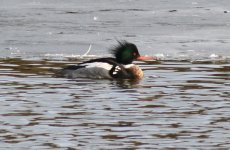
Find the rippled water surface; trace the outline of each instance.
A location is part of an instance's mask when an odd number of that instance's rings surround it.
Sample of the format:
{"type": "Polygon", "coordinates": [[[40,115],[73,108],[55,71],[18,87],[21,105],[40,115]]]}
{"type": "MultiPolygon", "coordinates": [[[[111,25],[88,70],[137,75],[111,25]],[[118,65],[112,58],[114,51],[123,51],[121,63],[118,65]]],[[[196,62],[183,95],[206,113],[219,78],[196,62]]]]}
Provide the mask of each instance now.
{"type": "Polygon", "coordinates": [[[174,0],[90,0],[1,0],[0,13],[0,149],[20,150],[31,149],[35,150],[52,149],[82,150],[118,149],[230,149],[230,51],[229,46],[230,40],[230,5],[229,0],[198,0],[194,1],[174,0]],[[91,58],[108,56],[108,48],[116,44],[116,40],[126,40],[136,44],[141,54],[160,57],[161,61],[144,63],[136,62],[144,70],[145,76],[141,81],[118,80],[69,79],[56,77],[50,70],[57,69],[70,64],[74,64],[91,58]],[[91,43],[91,52],[84,56],[84,54],[91,43]]]}
{"type": "Polygon", "coordinates": [[[1,147],[5,148],[20,149],[26,148],[39,149],[70,148],[83,149],[141,149],[164,148],[230,148],[229,120],[230,107],[229,98],[229,75],[230,65],[225,63],[217,62],[204,63],[196,62],[192,63],[187,61],[164,61],[152,64],[139,64],[143,69],[145,73],[144,79],[138,82],[125,80],[124,81],[110,80],[72,79],[59,78],[53,77],[53,74],[49,72],[49,68],[60,67],[77,61],[28,60],[14,59],[2,59],[0,62],[0,84],[1,106],[0,115],[1,127],[0,131],[1,147]]]}

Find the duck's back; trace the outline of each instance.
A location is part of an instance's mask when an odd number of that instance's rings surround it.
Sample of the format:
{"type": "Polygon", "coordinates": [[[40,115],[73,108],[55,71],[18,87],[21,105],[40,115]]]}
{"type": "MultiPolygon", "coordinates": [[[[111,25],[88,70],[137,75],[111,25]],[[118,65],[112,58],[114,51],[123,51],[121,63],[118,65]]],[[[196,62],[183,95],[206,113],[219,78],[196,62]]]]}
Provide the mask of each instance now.
{"type": "Polygon", "coordinates": [[[62,76],[69,78],[94,78],[98,79],[105,78],[109,79],[116,78],[129,78],[130,76],[130,75],[126,70],[122,64],[117,63],[115,59],[110,57],[108,58],[102,58],[90,60],[76,65],[69,66],[63,69],[58,72],[59,75],[62,76]]]}

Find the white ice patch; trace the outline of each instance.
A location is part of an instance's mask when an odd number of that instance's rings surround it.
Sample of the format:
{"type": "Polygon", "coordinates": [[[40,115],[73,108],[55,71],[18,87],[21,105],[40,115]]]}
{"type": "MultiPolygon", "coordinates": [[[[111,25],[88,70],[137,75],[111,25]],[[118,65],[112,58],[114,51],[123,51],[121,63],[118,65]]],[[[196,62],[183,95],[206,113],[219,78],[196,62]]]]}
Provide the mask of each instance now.
{"type": "Polygon", "coordinates": [[[98,19],[97,15],[96,17],[95,15],[93,18],[94,21],[97,21],[98,19]]]}
{"type": "Polygon", "coordinates": [[[212,58],[216,58],[220,57],[220,56],[216,54],[212,54],[208,57],[212,58]]]}
{"type": "Polygon", "coordinates": [[[93,67],[102,68],[108,70],[108,71],[111,70],[113,66],[111,64],[100,62],[95,62],[91,63],[86,63],[81,65],[86,65],[86,68],[95,68],[93,67]]]}

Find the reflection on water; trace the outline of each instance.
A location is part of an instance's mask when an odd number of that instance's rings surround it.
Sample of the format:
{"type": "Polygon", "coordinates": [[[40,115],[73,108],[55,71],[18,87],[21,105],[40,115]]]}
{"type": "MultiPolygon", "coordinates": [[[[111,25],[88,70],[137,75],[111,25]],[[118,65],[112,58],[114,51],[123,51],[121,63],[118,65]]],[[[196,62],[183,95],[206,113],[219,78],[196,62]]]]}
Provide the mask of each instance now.
{"type": "Polygon", "coordinates": [[[56,148],[77,149],[146,149],[167,148],[171,149],[198,148],[214,149],[221,148],[230,148],[229,120],[230,106],[229,99],[230,95],[229,91],[230,67],[229,63],[217,62],[210,62],[168,61],[163,61],[159,63],[149,64],[140,64],[145,73],[144,79],[138,82],[125,80],[121,81],[111,80],[74,79],[57,78],[48,70],[51,68],[58,68],[66,65],[75,63],[75,60],[65,61],[41,60],[2,59],[0,62],[0,99],[1,103],[0,116],[1,127],[0,128],[0,141],[1,148],[21,149],[31,147],[31,149],[52,149],[56,148]]]}

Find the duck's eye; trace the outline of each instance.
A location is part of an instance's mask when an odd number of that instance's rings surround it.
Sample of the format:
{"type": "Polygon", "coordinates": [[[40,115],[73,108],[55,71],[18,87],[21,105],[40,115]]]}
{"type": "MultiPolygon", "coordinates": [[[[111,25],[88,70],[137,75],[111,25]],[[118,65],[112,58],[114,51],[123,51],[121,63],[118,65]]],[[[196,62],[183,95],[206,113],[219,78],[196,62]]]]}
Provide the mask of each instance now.
{"type": "Polygon", "coordinates": [[[137,56],[137,53],[135,52],[134,51],[133,56],[137,56]]]}

